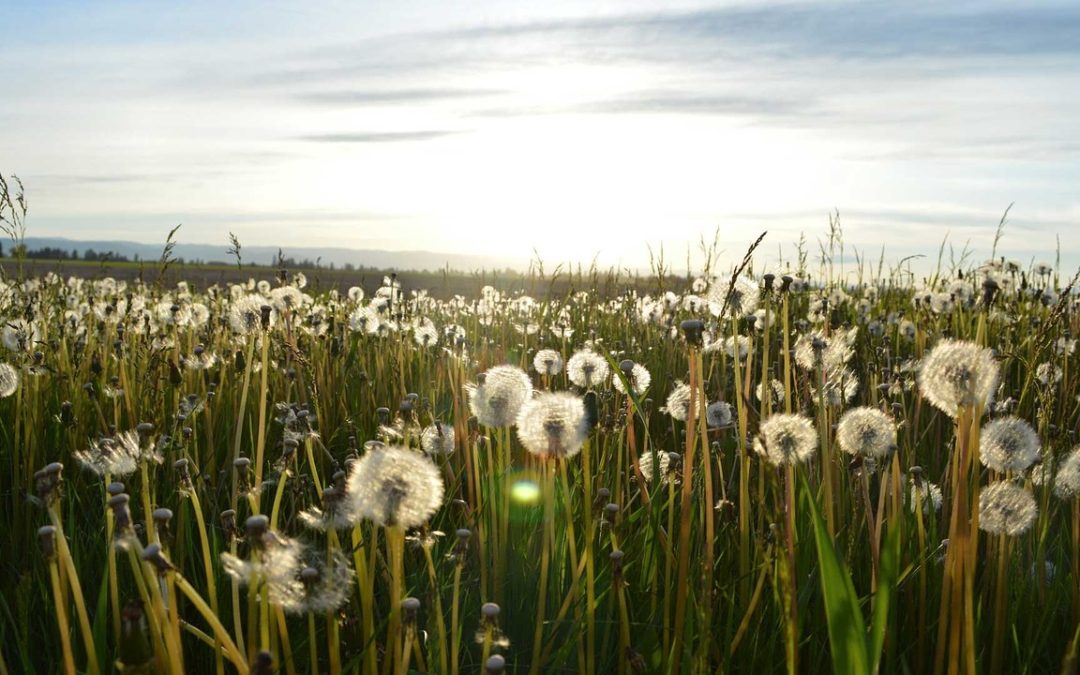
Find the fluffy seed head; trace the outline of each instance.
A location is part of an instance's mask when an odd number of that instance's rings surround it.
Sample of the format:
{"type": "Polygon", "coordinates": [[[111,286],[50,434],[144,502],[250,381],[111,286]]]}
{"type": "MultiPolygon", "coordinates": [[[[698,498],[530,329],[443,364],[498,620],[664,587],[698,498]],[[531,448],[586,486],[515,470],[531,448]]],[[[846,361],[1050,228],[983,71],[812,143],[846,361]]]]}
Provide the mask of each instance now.
{"type": "Polygon", "coordinates": [[[1054,491],[1056,496],[1066,500],[1080,497],[1080,446],[1076,446],[1062,461],[1055,478],[1054,491]]]}
{"type": "Polygon", "coordinates": [[[560,353],[552,349],[543,349],[538,351],[533,360],[533,367],[538,374],[550,376],[557,375],[562,369],[563,365],[563,361],[560,353]]]}
{"type": "Polygon", "coordinates": [[[425,453],[431,456],[453,454],[455,447],[455,432],[453,426],[437,421],[424,429],[421,435],[421,446],[425,453]]]}
{"type": "MultiPolygon", "coordinates": [[[[625,375],[635,396],[642,396],[651,384],[651,373],[642,364],[634,363],[629,375],[625,375]]],[[[627,393],[619,373],[612,374],[612,382],[615,389],[623,394],[627,393]]]]}
{"type": "Polygon", "coordinates": [[[978,404],[984,405],[991,401],[999,379],[999,368],[991,351],[971,342],[948,339],[939,342],[924,360],[918,374],[918,383],[923,396],[933,405],[952,417],[956,417],[960,408],[978,404]]]}
{"type": "Polygon", "coordinates": [[[427,522],[441,504],[444,491],[443,481],[439,470],[429,459],[405,447],[388,446],[378,450],[371,450],[353,464],[346,486],[347,511],[354,519],[368,519],[381,526],[399,526],[406,529],[417,527],[427,522]]]}
{"type": "Polygon", "coordinates": [[[979,449],[981,464],[1000,473],[1008,471],[1016,473],[1023,472],[1040,458],[1040,440],[1037,433],[1027,421],[1014,416],[1008,416],[993,420],[982,429],[979,449]]]}
{"type": "Polygon", "coordinates": [[[568,378],[578,387],[589,388],[604,381],[610,376],[610,369],[606,360],[600,355],[589,349],[582,349],[572,355],[566,365],[568,378]]]}
{"type": "Polygon", "coordinates": [[[517,435],[528,452],[542,458],[566,458],[574,456],[579,452],[588,432],[584,401],[579,397],[568,392],[540,393],[522,406],[517,419],[517,435]]]}
{"type": "Polygon", "coordinates": [[[11,396],[18,388],[20,380],[19,372],[11,365],[4,363],[0,363],[0,398],[5,398],[11,396]]]}
{"type": "Polygon", "coordinates": [[[837,440],[841,450],[849,454],[875,458],[885,458],[896,448],[896,428],[892,418],[880,410],[870,407],[859,407],[848,411],[841,417],[837,430],[837,440]]]}
{"type": "Polygon", "coordinates": [[[1034,522],[1038,512],[1038,508],[1034,497],[1026,490],[1012,483],[1002,481],[989,486],[981,492],[979,503],[979,528],[989,533],[1016,536],[1022,534],[1028,530],[1034,522]]]}
{"type": "Polygon", "coordinates": [[[774,414],[761,423],[758,436],[754,440],[754,450],[773,465],[778,466],[807,461],[812,457],[818,446],[818,437],[812,421],[804,416],[792,414],[774,414]]]}
{"type": "Polygon", "coordinates": [[[490,427],[506,427],[513,424],[522,406],[532,394],[532,384],[527,374],[516,366],[502,365],[491,368],[486,372],[482,383],[466,385],[470,408],[481,424],[490,427]]]}

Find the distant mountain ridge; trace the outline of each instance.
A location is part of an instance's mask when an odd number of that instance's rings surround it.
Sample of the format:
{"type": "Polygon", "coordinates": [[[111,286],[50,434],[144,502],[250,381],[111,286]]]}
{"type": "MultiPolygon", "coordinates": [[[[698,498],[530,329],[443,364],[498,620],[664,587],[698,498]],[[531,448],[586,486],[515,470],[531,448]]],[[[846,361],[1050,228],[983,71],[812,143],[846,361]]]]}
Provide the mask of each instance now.
{"type": "MultiPolygon", "coordinates": [[[[437,271],[448,267],[452,270],[468,272],[478,270],[527,269],[529,260],[521,258],[419,251],[397,251],[318,247],[283,247],[259,245],[243,245],[241,252],[243,262],[270,265],[277,259],[279,248],[286,258],[316,261],[322,266],[341,268],[348,264],[360,267],[422,271],[437,271]]],[[[154,261],[160,258],[164,244],[151,244],[118,240],[76,240],[59,237],[26,237],[25,242],[28,249],[34,250],[49,247],[78,252],[80,259],[89,248],[97,253],[110,252],[132,259],[154,261]]],[[[173,256],[188,261],[234,263],[235,259],[227,253],[228,245],[177,243],[172,252],[173,256]]],[[[4,253],[10,253],[11,244],[4,240],[4,253]]]]}

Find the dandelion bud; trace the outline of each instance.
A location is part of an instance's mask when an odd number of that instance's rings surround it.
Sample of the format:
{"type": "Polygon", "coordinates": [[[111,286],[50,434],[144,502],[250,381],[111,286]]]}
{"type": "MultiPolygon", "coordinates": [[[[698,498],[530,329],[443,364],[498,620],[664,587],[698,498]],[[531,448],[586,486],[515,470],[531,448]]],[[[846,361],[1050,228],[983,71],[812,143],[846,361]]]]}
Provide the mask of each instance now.
{"type": "Polygon", "coordinates": [[[264,304],[260,306],[260,322],[261,326],[264,331],[268,330],[270,326],[272,307],[264,304]]]}
{"type": "Polygon", "coordinates": [[[267,651],[259,651],[256,655],[250,671],[251,675],[274,675],[276,668],[272,654],[267,651]]]}
{"type": "Polygon", "coordinates": [[[377,418],[380,425],[388,425],[390,421],[390,410],[386,407],[380,407],[376,409],[377,418]]]}
{"type": "Polygon", "coordinates": [[[287,438],[282,441],[282,461],[287,462],[294,459],[299,445],[296,439],[292,438],[287,438]]]}
{"type": "Polygon", "coordinates": [[[610,553],[609,557],[613,566],[613,574],[617,579],[622,576],[623,566],[623,561],[626,554],[620,550],[615,550],[610,553]]]}
{"type": "Polygon", "coordinates": [[[61,405],[60,421],[63,426],[71,426],[75,424],[75,420],[73,410],[73,405],[71,401],[64,401],[61,405]]]}
{"type": "Polygon", "coordinates": [[[486,624],[496,624],[499,616],[501,612],[501,608],[498,604],[491,602],[483,604],[481,608],[481,621],[486,624]]]}
{"type": "Polygon", "coordinates": [[[420,600],[414,597],[407,597],[401,602],[402,618],[403,623],[407,626],[415,625],[421,604],[420,600]]]}
{"type": "Polygon", "coordinates": [[[111,496],[118,495],[125,492],[125,487],[123,483],[114,481],[108,484],[106,488],[107,493],[111,496]]]}
{"type": "Polygon", "coordinates": [[[767,273],[763,276],[764,288],[767,293],[772,290],[775,279],[775,275],[771,273],[767,273]]]}
{"type": "Polygon", "coordinates": [[[609,524],[614,525],[620,510],[619,504],[612,502],[605,505],[603,511],[605,521],[609,524]]]}
{"type": "Polygon", "coordinates": [[[157,570],[159,574],[163,574],[175,568],[165,556],[159,543],[155,542],[148,545],[143,549],[142,556],[143,560],[151,563],[157,570]]]}
{"type": "Polygon", "coordinates": [[[251,466],[251,462],[250,458],[244,457],[238,457],[233,463],[234,468],[241,478],[246,478],[251,466]]]}
{"type": "Polygon", "coordinates": [[[781,277],[781,285],[780,292],[788,292],[791,288],[792,284],[794,280],[790,275],[785,275],[781,277]]]}
{"type": "Polygon", "coordinates": [[[694,346],[702,346],[702,337],[704,326],[703,321],[696,319],[689,319],[683,321],[680,325],[687,343],[694,346]]]}
{"type": "Polygon", "coordinates": [[[399,406],[399,413],[405,422],[411,422],[413,417],[413,412],[414,404],[412,400],[406,399],[401,402],[399,406]]]}
{"type": "Polygon", "coordinates": [[[506,663],[503,656],[496,654],[488,658],[485,664],[485,668],[488,675],[499,675],[504,672],[506,663]]]}
{"type": "Polygon", "coordinates": [[[164,540],[168,535],[168,529],[169,523],[173,517],[173,512],[167,508],[159,508],[152,511],[152,516],[155,526],[164,540]]]}
{"type": "Polygon", "coordinates": [[[41,546],[43,556],[50,561],[56,557],[56,528],[50,525],[46,525],[39,528],[37,532],[40,546],[41,546]]]}
{"type": "Polygon", "coordinates": [[[236,522],[237,512],[233,509],[228,509],[220,513],[219,519],[222,528],[225,532],[227,541],[230,541],[235,536],[237,531],[236,522]]]}

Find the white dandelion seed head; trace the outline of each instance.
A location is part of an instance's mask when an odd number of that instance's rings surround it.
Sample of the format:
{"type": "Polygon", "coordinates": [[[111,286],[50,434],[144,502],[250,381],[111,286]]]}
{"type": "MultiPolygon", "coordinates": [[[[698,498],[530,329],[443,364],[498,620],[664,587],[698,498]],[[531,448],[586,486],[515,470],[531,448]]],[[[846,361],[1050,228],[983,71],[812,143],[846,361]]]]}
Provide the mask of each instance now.
{"type": "Polygon", "coordinates": [[[590,349],[586,348],[578,351],[570,357],[566,365],[568,378],[577,386],[588,389],[607,380],[610,374],[610,369],[606,359],[590,349]]]}
{"type": "MultiPolygon", "coordinates": [[[[772,379],[768,384],[768,391],[772,397],[771,403],[775,407],[781,405],[785,399],[785,392],[783,383],[776,379],[772,379]]],[[[764,381],[758,383],[755,389],[755,395],[758,401],[763,401],[763,390],[766,385],[764,381]]]]}
{"type": "Polygon", "coordinates": [[[76,460],[85,468],[100,476],[109,475],[113,478],[122,478],[135,472],[138,468],[141,452],[137,443],[121,443],[112,438],[102,438],[91,442],[88,450],[81,450],[73,453],[76,460]]]}
{"type": "Polygon", "coordinates": [[[563,364],[563,360],[560,353],[553,349],[541,349],[536,354],[533,360],[533,365],[534,369],[538,374],[550,376],[556,375],[562,371],[563,364]]]}
{"type": "Polygon", "coordinates": [[[366,519],[384,527],[397,526],[407,529],[418,527],[426,523],[441,505],[444,489],[442,477],[438,469],[430,459],[407,448],[399,446],[388,446],[371,450],[354,463],[347,479],[346,492],[347,510],[355,520],[366,519]]]}
{"type": "Polygon", "coordinates": [[[1001,473],[1008,472],[1019,473],[1025,471],[1040,458],[1041,442],[1036,430],[1023,419],[1013,416],[1007,416],[990,421],[981,431],[979,447],[979,459],[984,466],[1001,473]]]}
{"type": "MultiPolygon", "coordinates": [[[[661,485],[666,485],[670,481],[677,482],[677,477],[670,471],[671,467],[671,453],[660,451],[656,451],[656,463],[659,470],[660,481],[661,485]]],[[[653,454],[651,451],[646,451],[639,456],[638,461],[638,465],[645,482],[651,484],[657,473],[654,469],[653,454]]]]}
{"type": "Polygon", "coordinates": [[[588,433],[588,427],[584,402],[580,397],[568,392],[540,393],[522,406],[517,418],[517,436],[528,452],[538,457],[562,459],[571,457],[579,453],[588,433]]]}
{"type": "Polygon", "coordinates": [[[1050,362],[1045,362],[1038,365],[1036,369],[1036,378],[1042,385],[1047,386],[1058,383],[1062,380],[1063,372],[1061,368],[1050,362]]]}
{"type": "Polygon", "coordinates": [[[1060,464],[1054,482],[1054,492],[1057,497],[1064,500],[1074,499],[1080,496],[1080,446],[1076,446],[1060,464]]]}
{"type": "Polygon", "coordinates": [[[305,549],[300,542],[283,536],[271,530],[267,530],[259,542],[253,542],[253,549],[248,560],[243,559],[226,552],[221,554],[222,567],[230,577],[247,586],[258,585],[266,589],[270,603],[283,608],[293,606],[301,600],[304,592],[303,586],[297,577],[303,566],[302,560],[305,549]]]}
{"type": "Polygon", "coordinates": [[[981,492],[979,502],[979,526],[981,530],[993,534],[1017,536],[1027,531],[1033,524],[1038,512],[1037,504],[1033,496],[1025,489],[1010,482],[1001,481],[988,486],[981,492]]]}
{"type": "MultiPolygon", "coordinates": [[[[858,392],[859,382],[858,375],[850,368],[843,366],[826,371],[824,384],[821,393],[826,405],[834,407],[842,406],[852,400],[858,392]]],[[[818,388],[811,386],[811,393],[815,401],[819,400],[818,388]]]]}
{"type": "Polygon", "coordinates": [[[818,437],[812,421],[802,415],[790,414],[774,414],[761,423],[758,436],[754,440],[754,450],[771,464],[781,466],[810,460],[818,447],[818,437]]]}
{"type": "Polygon", "coordinates": [[[867,407],[859,407],[847,411],[841,418],[837,428],[837,441],[842,451],[848,454],[880,459],[888,457],[896,447],[896,426],[891,417],[877,408],[867,407]]]}
{"type": "Polygon", "coordinates": [[[911,485],[909,497],[910,508],[912,513],[916,513],[921,506],[924,512],[931,513],[940,510],[942,503],[942,492],[939,486],[933,483],[926,481],[913,481],[911,485]]]}
{"type": "Polygon", "coordinates": [[[960,408],[977,404],[984,405],[991,401],[999,379],[999,367],[991,351],[971,342],[946,339],[939,342],[923,360],[918,375],[918,383],[923,396],[933,405],[952,417],[956,416],[960,408]]]}
{"type": "Polygon", "coordinates": [[[716,401],[708,405],[706,409],[706,423],[709,428],[722,428],[730,426],[733,420],[732,407],[730,403],[723,401],[716,401]]]}
{"type": "Polygon", "coordinates": [[[290,594],[290,603],[281,605],[286,612],[292,614],[304,614],[308,613],[323,614],[337,610],[348,600],[354,579],[353,571],[344,555],[336,550],[329,558],[301,568],[297,575],[302,592],[298,594],[290,594]]]}
{"type": "Polygon", "coordinates": [[[845,331],[839,331],[828,336],[818,331],[801,335],[796,340],[794,347],[794,354],[796,362],[800,367],[806,370],[813,370],[817,368],[823,368],[827,371],[832,371],[843,367],[849,362],[854,353],[854,343],[857,337],[857,326],[845,331]]]}
{"type": "Polygon", "coordinates": [[[665,412],[678,421],[686,421],[689,415],[692,390],[688,384],[676,381],[674,389],[668,395],[665,406],[661,407],[661,412],[665,412]]]}
{"type": "Polygon", "coordinates": [[[273,308],[279,312],[296,311],[311,299],[294,286],[283,286],[274,289],[269,292],[269,301],[273,308]]]}
{"type": "Polygon", "coordinates": [[[5,398],[10,396],[15,393],[19,386],[20,380],[20,375],[18,370],[9,364],[4,363],[0,363],[0,398],[5,398]]]}
{"type": "MultiPolygon", "coordinates": [[[[632,392],[634,396],[641,396],[646,392],[651,384],[651,374],[646,367],[638,363],[634,363],[629,374],[626,376],[632,392]]],[[[627,392],[620,375],[626,373],[613,373],[612,378],[613,387],[619,392],[625,395],[627,392]]]]}
{"type": "Polygon", "coordinates": [[[740,317],[753,313],[756,309],[760,299],[760,288],[756,282],[745,276],[740,275],[733,280],[729,280],[712,286],[709,290],[707,300],[710,312],[714,317],[720,317],[722,310],[725,317],[740,317]],[[725,310],[725,300],[727,305],[725,310]]]}
{"type": "Polygon", "coordinates": [[[437,421],[423,429],[421,436],[421,447],[428,456],[449,455],[455,451],[455,431],[453,426],[437,421]]]}
{"type": "Polygon", "coordinates": [[[439,336],[439,332],[432,323],[426,323],[414,328],[413,335],[415,342],[422,348],[431,348],[438,344],[439,336]]]}
{"type": "MultiPolygon", "coordinates": [[[[248,295],[237,300],[230,305],[228,315],[230,326],[236,334],[246,336],[255,333],[261,329],[262,306],[267,304],[264,297],[257,295],[248,295]]],[[[276,321],[276,312],[270,311],[270,321],[271,327],[276,321]]]]}
{"type": "Polygon", "coordinates": [[[466,391],[471,411],[482,425],[495,428],[512,426],[522,406],[532,396],[532,384],[527,374],[518,367],[507,365],[501,365],[489,369],[484,375],[483,382],[479,384],[466,384],[466,391]]]}

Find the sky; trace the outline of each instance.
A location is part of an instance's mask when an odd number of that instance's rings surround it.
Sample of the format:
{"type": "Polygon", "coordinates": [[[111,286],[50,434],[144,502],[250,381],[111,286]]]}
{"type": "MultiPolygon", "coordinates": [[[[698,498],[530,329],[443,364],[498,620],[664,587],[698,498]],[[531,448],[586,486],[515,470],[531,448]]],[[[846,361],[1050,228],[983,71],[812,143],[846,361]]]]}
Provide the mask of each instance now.
{"type": "Polygon", "coordinates": [[[889,260],[970,249],[974,260],[987,257],[1001,213],[1013,203],[999,251],[1021,261],[1061,259],[1063,267],[1080,265],[1080,5],[1074,3],[858,2],[718,3],[592,0],[316,2],[189,2],[70,2],[0,3],[6,33],[0,67],[0,172],[21,176],[30,199],[28,235],[158,242],[179,222],[181,242],[226,244],[229,230],[248,244],[461,252],[641,268],[660,249],[677,264],[717,231],[725,256],[736,259],[766,229],[762,254],[791,256],[802,234],[813,257],[828,231],[829,213],[839,213],[847,253],[889,260]]]}

